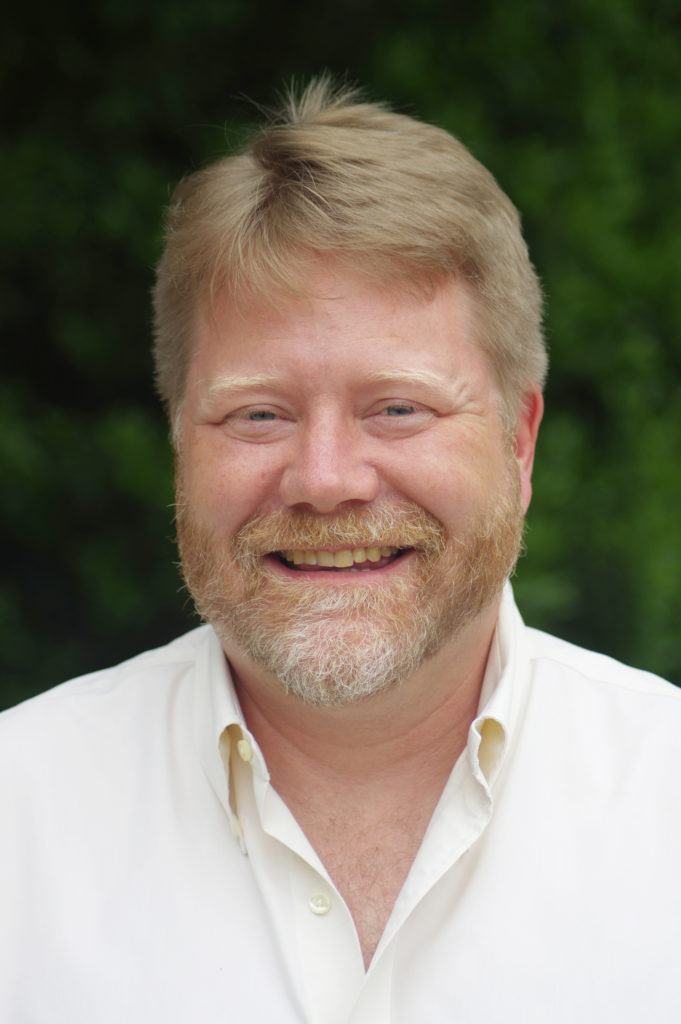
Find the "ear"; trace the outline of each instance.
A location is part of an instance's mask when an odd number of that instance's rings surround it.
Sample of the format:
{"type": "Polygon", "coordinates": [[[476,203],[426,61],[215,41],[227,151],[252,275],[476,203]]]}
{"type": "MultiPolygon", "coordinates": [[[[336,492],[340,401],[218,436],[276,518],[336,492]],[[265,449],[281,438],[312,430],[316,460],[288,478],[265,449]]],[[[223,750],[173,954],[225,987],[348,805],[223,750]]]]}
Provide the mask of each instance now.
{"type": "Polygon", "coordinates": [[[524,394],[519,414],[515,434],[515,455],[519,469],[523,510],[527,511],[532,495],[531,479],[536,442],[539,426],[542,418],[544,406],[542,392],[538,386],[534,386],[524,394]]]}

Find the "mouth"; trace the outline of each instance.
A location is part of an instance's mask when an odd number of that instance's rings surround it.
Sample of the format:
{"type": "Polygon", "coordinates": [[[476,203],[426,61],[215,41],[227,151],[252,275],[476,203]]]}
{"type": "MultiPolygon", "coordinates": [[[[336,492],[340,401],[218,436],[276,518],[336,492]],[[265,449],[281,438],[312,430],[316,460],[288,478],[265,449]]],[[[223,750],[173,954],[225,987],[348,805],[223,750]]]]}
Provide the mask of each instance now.
{"type": "Polygon", "coordinates": [[[272,553],[286,567],[294,571],[333,571],[370,572],[390,565],[413,550],[412,548],[400,548],[389,546],[367,546],[333,551],[321,549],[314,550],[290,549],[272,553]]]}

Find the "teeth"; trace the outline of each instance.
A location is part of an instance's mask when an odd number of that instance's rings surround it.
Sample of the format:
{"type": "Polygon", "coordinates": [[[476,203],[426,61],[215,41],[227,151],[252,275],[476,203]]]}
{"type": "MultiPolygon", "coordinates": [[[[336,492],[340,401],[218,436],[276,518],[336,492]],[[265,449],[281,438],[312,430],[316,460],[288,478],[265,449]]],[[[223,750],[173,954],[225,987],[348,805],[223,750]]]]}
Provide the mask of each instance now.
{"type": "Polygon", "coordinates": [[[324,550],[312,551],[306,551],[298,549],[290,549],[283,552],[284,558],[289,562],[295,565],[316,565],[327,567],[346,568],[369,561],[376,564],[381,558],[394,556],[399,550],[395,547],[385,546],[375,547],[361,547],[333,552],[324,550]]]}

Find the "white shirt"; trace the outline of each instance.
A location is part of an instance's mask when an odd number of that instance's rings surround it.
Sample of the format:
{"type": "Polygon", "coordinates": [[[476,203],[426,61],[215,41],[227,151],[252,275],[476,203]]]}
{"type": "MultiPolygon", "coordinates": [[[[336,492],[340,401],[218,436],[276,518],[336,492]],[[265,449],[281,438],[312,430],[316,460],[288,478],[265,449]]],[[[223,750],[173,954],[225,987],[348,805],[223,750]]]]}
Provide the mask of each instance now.
{"type": "Polygon", "coordinates": [[[5,1024],[224,1024],[228,1022],[338,1024],[417,1024],[434,1022],[552,1024],[679,1024],[681,1014],[681,692],[660,680],[524,627],[507,589],[476,717],[367,973],[350,914],[301,830],[270,784],[264,760],[240,713],[217,638],[208,626],[114,668],[70,682],[0,716],[0,1020],[5,1024]]]}

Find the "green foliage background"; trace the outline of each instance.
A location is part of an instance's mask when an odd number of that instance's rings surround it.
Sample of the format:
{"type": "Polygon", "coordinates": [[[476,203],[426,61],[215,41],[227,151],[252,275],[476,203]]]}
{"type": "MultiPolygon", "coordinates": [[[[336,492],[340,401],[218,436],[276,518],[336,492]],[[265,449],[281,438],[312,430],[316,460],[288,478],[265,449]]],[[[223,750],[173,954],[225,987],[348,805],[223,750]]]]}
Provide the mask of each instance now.
{"type": "Polygon", "coordinates": [[[0,586],[0,703],[8,704],[68,677],[165,641],[194,622],[173,564],[171,466],[164,423],[150,384],[148,291],[159,248],[160,211],[179,176],[222,153],[254,115],[244,95],[266,104],[283,82],[328,68],[363,83],[371,95],[451,129],[490,167],[524,214],[526,233],[546,290],[552,367],[525,558],[515,585],[527,621],[680,681],[679,613],[681,605],[681,286],[681,15],[678,0],[517,0],[513,3],[432,0],[298,0],[286,5],[270,0],[103,0],[55,5],[39,0],[6,13],[0,43],[2,124],[0,317],[3,363],[0,387],[3,571],[0,586]]]}

